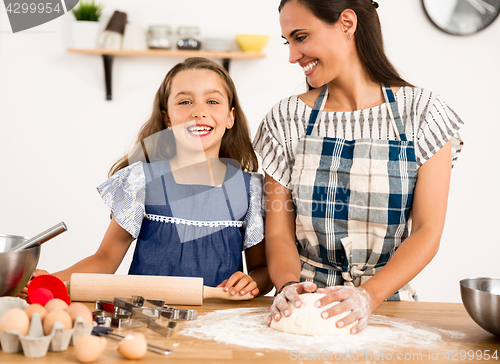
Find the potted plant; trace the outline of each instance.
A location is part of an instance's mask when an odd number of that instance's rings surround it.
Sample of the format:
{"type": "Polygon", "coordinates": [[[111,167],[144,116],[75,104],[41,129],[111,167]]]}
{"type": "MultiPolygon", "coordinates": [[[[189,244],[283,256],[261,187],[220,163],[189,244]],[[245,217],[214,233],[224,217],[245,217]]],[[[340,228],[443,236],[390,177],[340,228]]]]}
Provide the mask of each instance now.
{"type": "Polygon", "coordinates": [[[99,32],[99,24],[98,22],[102,13],[102,5],[97,3],[93,0],[91,1],[80,1],[78,7],[74,8],[72,12],[76,20],[73,24],[73,48],[83,49],[96,48],[97,39],[99,32]]]}

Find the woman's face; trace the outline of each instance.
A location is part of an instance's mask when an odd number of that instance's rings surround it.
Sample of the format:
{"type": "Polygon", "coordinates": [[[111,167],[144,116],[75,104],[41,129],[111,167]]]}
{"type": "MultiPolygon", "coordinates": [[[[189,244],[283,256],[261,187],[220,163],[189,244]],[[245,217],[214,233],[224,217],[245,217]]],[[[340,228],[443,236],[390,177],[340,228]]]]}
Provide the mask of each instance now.
{"type": "Polygon", "coordinates": [[[339,21],[331,25],[325,23],[314,15],[308,8],[296,0],[292,0],[283,7],[280,13],[280,23],[283,37],[289,45],[289,59],[290,63],[298,63],[303,70],[311,86],[317,88],[339,77],[348,68],[350,51],[346,34],[344,33],[339,21]]]}
{"type": "Polygon", "coordinates": [[[203,69],[193,69],[179,72],[173,79],[168,100],[168,121],[173,130],[175,136],[177,155],[181,153],[198,153],[203,151],[208,158],[218,158],[222,138],[227,128],[231,128],[234,123],[234,110],[229,108],[228,96],[220,76],[214,71],[203,69]]]}

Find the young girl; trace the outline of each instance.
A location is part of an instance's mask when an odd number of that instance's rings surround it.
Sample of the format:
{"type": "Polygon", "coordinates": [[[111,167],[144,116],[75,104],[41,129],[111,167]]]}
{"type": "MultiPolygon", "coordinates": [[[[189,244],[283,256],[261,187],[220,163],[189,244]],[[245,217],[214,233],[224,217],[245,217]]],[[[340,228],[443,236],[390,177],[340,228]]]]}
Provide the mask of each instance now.
{"type": "MultiPolygon", "coordinates": [[[[257,170],[257,160],[251,144],[247,122],[240,106],[234,85],[227,72],[215,62],[202,58],[189,58],[173,67],[167,74],[156,95],[151,117],[140,129],[135,150],[115,163],[110,171],[110,178],[97,188],[112,213],[110,225],[97,252],[67,269],[53,274],[67,281],[73,272],[115,273],[133,240],[138,239],[128,274],[203,277],[205,285],[222,287],[233,294],[265,294],[272,288],[266,266],[263,225],[262,176],[253,172],[257,170]],[[242,272],[242,249],[245,253],[248,275],[242,272]]],[[[43,273],[38,269],[36,275],[43,273]]]]}

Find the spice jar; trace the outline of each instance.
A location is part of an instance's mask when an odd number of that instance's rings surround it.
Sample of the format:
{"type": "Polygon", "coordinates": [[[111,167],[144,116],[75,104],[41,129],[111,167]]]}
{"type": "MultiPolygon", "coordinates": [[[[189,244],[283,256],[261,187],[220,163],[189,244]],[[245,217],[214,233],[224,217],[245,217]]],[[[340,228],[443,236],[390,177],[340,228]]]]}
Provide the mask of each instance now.
{"type": "Polygon", "coordinates": [[[170,27],[165,25],[155,25],[149,27],[148,32],[148,48],[165,49],[170,49],[172,46],[172,31],[170,27]]]}
{"type": "Polygon", "coordinates": [[[201,42],[199,39],[199,28],[194,26],[184,26],[178,28],[178,33],[177,48],[181,50],[199,50],[201,47],[201,42]]]}

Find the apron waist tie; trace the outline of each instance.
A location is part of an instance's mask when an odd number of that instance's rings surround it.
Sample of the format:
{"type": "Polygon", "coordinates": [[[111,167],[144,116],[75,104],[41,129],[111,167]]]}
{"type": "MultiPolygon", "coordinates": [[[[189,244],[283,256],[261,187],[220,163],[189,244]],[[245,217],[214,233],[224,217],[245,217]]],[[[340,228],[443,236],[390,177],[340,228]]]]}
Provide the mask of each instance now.
{"type": "Polygon", "coordinates": [[[357,265],[351,267],[348,271],[344,272],[343,271],[341,275],[344,280],[344,286],[351,286],[356,287],[367,281],[369,279],[375,274],[375,269],[362,270],[363,265],[357,265]]]}
{"type": "MultiPolygon", "coordinates": [[[[343,271],[343,268],[334,265],[330,262],[310,253],[298,246],[298,251],[300,260],[316,268],[331,270],[340,272],[346,286],[356,286],[356,287],[370,279],[380,268],[368,267],[364,264],[356,264],[351,266],[347,271],[343,271]]],[[[312,276],[307,278],[312,279],[312,276]]]]}

